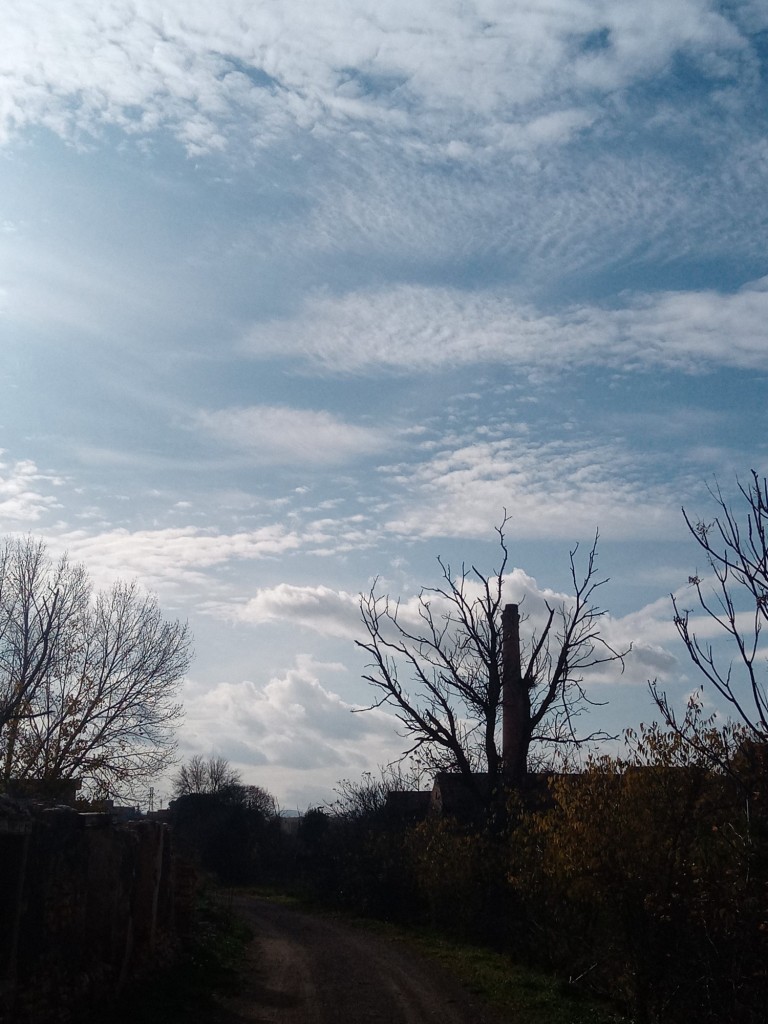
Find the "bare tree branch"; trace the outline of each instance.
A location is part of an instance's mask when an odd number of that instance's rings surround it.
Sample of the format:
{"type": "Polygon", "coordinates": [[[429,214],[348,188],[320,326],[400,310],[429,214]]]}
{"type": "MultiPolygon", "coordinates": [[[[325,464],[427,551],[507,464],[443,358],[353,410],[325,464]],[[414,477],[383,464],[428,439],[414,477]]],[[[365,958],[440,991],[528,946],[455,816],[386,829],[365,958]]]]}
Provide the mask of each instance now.
{"type": "Polygon", "coordinates": [[[225,794],[230,790],[243,788],[240,774],[232,767],[227,759],[219,755],[211,755],[207,758],[197,754],[181,765],[173,779],[174,793],[175,797],[197,794],[225,794]]]}
{"type": "Polygon", "coordinates": [[[174,731],[182,712],[175,695],[190,661],[190,637],[186,624],[164,620],[155,598],[140,591],[136,584],[119,583],[94,597],[83,567],[70,564],[66,558],[54,564],[41,543],[30,540],[7,543],[0,557],[0,740],[5,778],[81,778],[89,790],[110,791],[125,789],[161,774],[174,760],[174,731]]]}
{"type": "MultiPolygon", "coordinates": [[[[440,558],[441,584],[423,588],[418,598],[419,629],[404,624],[400,604],[377,592],[377,580],[360,601],[361,617],[369,640],[356,642],[371,658],[364,678],[379,692],[371,707],[392,707],[409,745],[403,756],[415,755],[428,769],[461,772],[471,786],[474,773],[483,772],[495,780],[506,770],[498,739],[502,702],[503,660],[503,595],[509,558],[504,531],[509,518],[505,515],[498,532],[502,555],[499,566],[491,575],[463,565],[457,574],[440,558]]],[[[622,663],[626,652],[613,649],[600,634],[600,620],[604,613],[594,603],[595,594],[605,581],[597,577],[596,558],[598,537],[596,533],[583,574],[579,575],[576,562],[578,546],[569,554],[574,598],[558,607],[547,606],[547,617],[540,632],[532,631],[526,644],[527,660],[519,679],[525,696],[516,726],[521,759],[513,774],[525,774],[530,747],[574,745],[584,740],[576,731],[575,721],[590,703],[582,685],[583,671],[606,662],[622,663]]]]}
{"type": "Polygon", "coordinates": [[[717,483],[709,491],[718,511],[713,520],[693,519],[684,508],[682,514],[690,533],[704,553],[712,577],[705,580],[697,573],[688,579],[699,608],[729,642],[735,657],[724,657],[698,635],[691,620],[692,609],[683,607],[679,599],[672,595],[675,625],[692,661],[708,681],[733,710],[737,718],[760,740],[768,739],[768,694],[766,690],[765,661],[766,652],[761,641],[762,629],[768,619],[768,481],[752,470],[748,484],[737,484],[743,503],[741,516],[730,506],[717,483]]]}

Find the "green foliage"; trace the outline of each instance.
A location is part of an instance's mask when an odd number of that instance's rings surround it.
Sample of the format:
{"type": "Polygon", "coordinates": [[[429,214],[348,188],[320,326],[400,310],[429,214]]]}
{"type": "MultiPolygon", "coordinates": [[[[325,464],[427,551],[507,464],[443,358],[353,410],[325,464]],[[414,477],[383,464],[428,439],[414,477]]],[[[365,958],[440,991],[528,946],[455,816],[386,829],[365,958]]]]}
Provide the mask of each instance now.
{"type": "Polygon", "coordinates": [[[418,951],[437,960],[470,990],[499,1011],[508,1019],[533,1024],[627,1024],[626,1020],[609,1003],[586,996],[577,985],[560,979],[551,973],[533,969],[511,959],[509,955],[475,945],[469,946],[421,934],[413,940],[418,951]]]}

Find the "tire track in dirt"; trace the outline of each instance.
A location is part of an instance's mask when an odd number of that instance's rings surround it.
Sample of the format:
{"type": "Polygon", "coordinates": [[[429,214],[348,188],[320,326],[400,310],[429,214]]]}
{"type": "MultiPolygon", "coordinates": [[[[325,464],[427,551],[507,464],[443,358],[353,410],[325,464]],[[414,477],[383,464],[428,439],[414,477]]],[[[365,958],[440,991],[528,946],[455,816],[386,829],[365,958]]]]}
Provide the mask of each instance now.
{"type": "Polygon", "coordinates": [[[346,922],[316,916],[242,893],[234,898],[233,910],[246,921],[254,936],[248,947],[237,994],[218,998],[222,1024],[419,1024],[502,1024],[501,1019],[471,996],[444,969],[418,956],[402,942],[377,936],[346,922]]]}

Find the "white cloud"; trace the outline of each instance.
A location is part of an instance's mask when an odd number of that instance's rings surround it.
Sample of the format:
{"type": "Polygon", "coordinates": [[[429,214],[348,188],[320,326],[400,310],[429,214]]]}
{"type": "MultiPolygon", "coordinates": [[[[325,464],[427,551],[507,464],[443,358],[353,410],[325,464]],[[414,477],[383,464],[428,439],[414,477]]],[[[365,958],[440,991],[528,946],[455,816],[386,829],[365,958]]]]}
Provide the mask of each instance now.
{"type": "Polygon", "coordinates": [[[355,777],[374,764],[388,762],[401,753],[402,741],[395,735],[396,719],[382,711],[352,714],[360,706],[347,703],[323,680],[345,673],[340,664],[318,662],[305,655],[297,655],[293,666],[261,685],[251,681],[221,683],[209,689],[196,691],[192,684],[185,695],[186,719],[182,736],[183,746],[191,752],[209,753],[211,747],[231,760],[247,781],[267,786],[285,806],[295,804],[295,800],[329,799],[334,783],[346,776],[355,777]]]}
{"type": "Polygon", "coordinates": [[[641,299],[627,309],[608,316],[607,320],[616,343],[626,338],[627,357],[642,365],[681,366],[685,369],[695,370],[709,366],[725,365],[742,369],[763,369],[768,367],[768,276],[746,285],[733,294],[724,294],[713,291],[663,293],[657,297],[641,299]]]}
{"type": "Polygon", "coordinates": [[[597,110],[559,109],[534,117],[528,123],[504,125],[502,136],[506,148],[513,151],[518,150],[523,152],[534,150],[543,145],[562,144],[566,142],[576,133],[591,126],[598,118],[597,110]]]}
{"type": "Polygon", "coordinates": [[[750,51],[735,27],[706,0],[678,0],[673,7],[661,0],[629,0],[617,8],[594,2],[510,6],[491,0],[469,7],[454,0],[441,0],[419,8],[395,0],[373,6],[369,0],[326,0],[309,6],[297,0],[257,7],[242,0],[213,5],[201,0],[130,3],[126,0],[70,0],[68,4],[44,3],[31,12],[24,0],[9,0],[4,10],[4,28],[0,61],[5,70],[0,98],[0,122],[8,133],[18,126],[37,123],[68,136],[112,123],[134,133],[168,127],[194,152],[225,146],[236,116],[245,114],[257,139],[264,140],[292,126],[317,131],[375,124],[379,130],[409,138],[416,117],[424,137],[455,144],[461,138],[499,146],[498,126],[508,122],[561,116],[564,95],[574,93],[592,104],[595,94],[608,94],[664,72],[677,51],[695,61],[717,53],[721,75],[737,68],[736,60],[750,51]],[[588,43],[602,33],[599,47],[588,43]]]}
{"type": "Polygon", "coordinates": [[[389,290],[358,292],[339,297],[315,294],[295,319],[253,326],[244,344],[255,355],[291,354],[307,356],[335,372],[363,372],[379,366],[395,370],[433,369],[489,362],[564,371],[580,365],[612,366],[621,369],[661,366],[696,371],[721,366],[768,370],[768,278],[761,278],[730,294],[711,291],[682,291],[636,296],[614,309],[583,305],[548,315],[501,292],[467,292],[456,289],[402,286],[389,290]]]}
{"type": "MultiPolygon", "coordinates": [[[[615,651],[632,650],[626,659],[626,669],[623,674],[617,662],[590,670],[590,679],[605,682],[647,683],[648,678],[668,679],[680,666],[674,650],[679,644],[669,597],[664,597],[624,617],[615,617],[606,612],[599,618],[599,632],[615,651]]],[[[282,584],[259,591],[246,605],[230,611],[238,620],[258,624],[282,622],[307,628],[327,636],[356,640],[368,639],[360,621],[359,596],[324,586],[299,586],[282,584]]],[[[523,617],[521,636],[525,646],[534,633],[541,633],[551,607],[559,617],[560,608],[571,609],[576,601],[573,593],[543,586],[522,567],[512,567],[503,575],[502,603],[518,603],[523,617]]],[[[423,632],[422,606],[417,593],[390,593],[390,608],[403,628],[415,634],[423,632]]],[[[427,596],[435,620],[456,609],[444,595],[430,591],[427,596]]],[[[469,601],[482,598],[482,585],[470,569],[464,584],[464,593],[469,601]]],[[[576,579],[581,583],[587,568],[587,551],[582,551],[575,556],[576,579]]],[[[717,635],[705,621],[696,619],[702,636],[717,635]]],[[[380,581],[375,593],[383,598],[387,591],[386,582],[380,581]]],[[[383,635],[388,635],[389,626],[385,618],[381,623],[383,635]]],[[[595,603],[599,609],[601,592],[595,593],[595,603]]],[[[595,580],[604,578],[597,573],[595,580]]]]}
{"type": "MultiPolygon", "coordinates": [[[[61,480],[58,476],[41,472],[32,460],[18,460],[12,462],[0,461],[0,524],[4,524],[3,529],[19,530],[20,524],[38,523],[47,511],[60,507],[60,501],[50,494],[43,493],[42,484],[48,485],[46,489],[60,484],[61,480]]],[[[0,448],[0,457],[4,452],[0,448]]]]}
{"type": "MultiPolygon", "coordinates": [[[[360,596],[326,586],[300,586],[283,583],[274,587],[262,589],[244,605],[230,610],[230,614],[241,621],[259,624],[281,621],[302,626],[327,636],[357,640],[366,636],[360,618],[360,596]]],[[[546,600],[558,604],[569,599],[568,595],[540,589],[534,579],[521,569],[515,569],[504,577],[505,600],[523,602],[538,622],[544,617],[546,600]]],[[[419,598],[415,595],[391,596],[398,601],[398,619],[407,629],[418,629],[421,622],[419,598]]],[[[448,604],[437,595],[431,595],[433,609],[447,609],[448,604]]],[[[466,590],[467,594],[479,593],[479,586],[469,578],[466,590]]]]}
{"type": "MultiPolygon", "coordinates": [[[[706,690],[710,689],[703,676],[693,667],[675,624],[673,604],[670,593],[661,597],[637,610],[621,617],[605,616],[601,623],[601,632],[612,646],[625,649],[630,643],[634,646],[626,661],[626,671],[622,680],[631,683],[642,683],[656,679],[661,685],[689,684],[693,681],[704,685],[706,690]]],[[[698,604],[695,590],[689,583],[675,588],[674,595],[680,609],[690,611],[689,623],[691,631],[704,643],[713,645],[716,661],[725,668],[735,654],[722,628],[712,617],[704,613],[698,604]]],[[[754,623],[753,616],[745,613],[737,615],[737,623],[745,635],[749,635],[754,623]]],[[[738,666],[733,679],[739,679],[738,666]]]]}
{"type": "Polygon", "coordinates": [[[228,612],[240,621],[256,624],[285,620],[330,636],[356,639],[360,637],[360,617],[358,596],[324,586],[299,586],[283,583],[274,587],[260,589],[244,606],[230,608],[228,612]]]}
{"type": "Polygon", "coordinates": [[[328,412],[297,409],[281,406],[262,405],[245,408],[237,408],[199,413],[197,420],[199,425],[217,439],[246,452],[253,461],[264,464],[334,465],[382,451],[390,444],[390,438],[381,430],[349,423],[328,412]]]}
{"type": "Polygon", "coordinates": [[[278,524],[246,532],[227,534],[193,527],[141,530],[116,529],[94,535],[83,532],[74,532],[58,535],[56,544],[67,549],[73,558],[84,562],[93,578],[101,585],[109,584],[116,578],[137,578],[148,587],[164,589],[170,586],[204,583],[207,579],[205,571],[234,560],[272,558],[298,548],[301,542],[298,536],[278,524]]]}
{"type": "MultiPolygon", "coordinates": [[[[460,268],[471,274],[473,283],[503,279],[536,295],[564,278],[569,286],[600,273],[619,274],[628,282],[651,264],[745,260],[743,266],[763,266],[759,239],[766,171],[766,143],[747,127],[729,126],[727,140],[716,137],[725,128],[720,113],[696,120],[701,136],[682,146],[693,130],[687,109],[677,102],[672,123],[650,126],[644,141],[629,153],[615,147],[624,134],[638,130],[633,111],[626,109],[624,125],[545,158],[517,152],[466,168],[405,153],[389,145],[363,142],[353,133],[335,147],[335,156],[306,152],[307,160],[322,159],[325,172],[307,176],[300,222],[274,225],[268,234],[270,251],[294,260],[298,252],[309,267],[342,256],[371,271],[365,280],[391,280],[393,266],[397,267],[396,281],[429,279],[443,282],[460,268]],[[675,141],[673,145],[660,144],[659,136],[675,141]]],[[[536,321],[543,315],[529,301],[516,305],[514,291],[500,291],[500,315],[536,321]]],[[[527,128],[506,125],[493,132],[525,139],[527,128]]],[[[394,303],[404,299],[407,312],[415,300],[406,290],[393,295],[394,303]]],[[[360,300],[381,306],[375,291],[369,290],[360,300]]],[[[453,292],[459,311],[466,296],[453,292]]],[[[309,316],[308,350],[314,350],[309,316]]],[[[474,338],[479,332],[467,316],[468,325],[474,338]]],[[[492,288],[486,288],[486,300],[495,298],[492,288]]],[[[393,314],[384,308],[388,324],[393,314]]]]}
{"type": "Polygon", "coordinates": [[[447,448],[416,467],[398,466],[389,470],[400,486],[399,509],[385,525],[395,535],[413,538],[448,536],[489,537],[505,508],[511,517],[510,531],[519,537],[589,540],[598,528],[606,538],[648,538],[682,533],[669,489],[649,484],[636,457],[617,445],[600,441],[588,447],[565,441],[543,443],[519,436],[447,448]]]}
{"type": "MultiPolygon", "coordinates": [[[[609,656],[609,649],[624,655],[623,661],[607,661],[587,670],[584,675],[587,689],[598,684],[612,686],[619,684],[645,687],[650,678],[663,682],[681,676],[678,635],[673,623],[671,601],[666,596],[629,615],[618,618],[606,610],[595,622],[599,635],[608,647],[596,644],[595,652],[598,657],[609,656]]],[[[555,609],[558,615],[561,607],[570,610],[574,605],[574,596],[569,593],[559,593],[540,587],[536,580],[520,569],[515,569],[505,582],[506,599],[521,603],[521,609],[530,616],[529,622],[523,625],[520,636],[529,636],[532,629],[541,630],[546,618],[547,606],[555,609]]],[[[576,564],[577,579],[582,582],[586,559],[579,560],[577,555],[576,564]]],[[[601,611],[602,590],[593,594],[596,610],[601,611]]],[[[595,580],[604,578],[598,573],[595,580]]]]}

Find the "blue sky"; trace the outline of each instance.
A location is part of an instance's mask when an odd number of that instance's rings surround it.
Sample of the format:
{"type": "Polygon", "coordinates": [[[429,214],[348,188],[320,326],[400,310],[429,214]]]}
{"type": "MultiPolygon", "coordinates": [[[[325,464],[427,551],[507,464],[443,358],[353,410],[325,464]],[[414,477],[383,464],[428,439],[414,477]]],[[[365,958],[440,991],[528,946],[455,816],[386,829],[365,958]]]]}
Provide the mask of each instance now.
{"type": "Polygon", "coordinates": [[[219,752],[290,807],[328,797],[335,781],[385,762],[403,747],[387,714],[352,715],[370,696],[361,678],[356,600],[375,578],[406,601],[435,578],[437,554],[492,569],[498,561],[493,528],[509,510],[510,598],[526,597],[533,620],[545,594],[568,595],[568,549],[599,532],[608,637],[636,644],[622,677],[596,676],[589,692],[608,703],[594,722],[617,730],[653,716],[645,683],[656,676],[678,700],[697,685],[672,626],[669,592],[681,592],[702,560],[685,533],[679,507],[708,512],[707,483],[766,470],[766,375],[768,371],[768,88],[768,12],[763,4],[689,0],[559,3],[434,0],[424,5],[356,0],[203,3],[196,0],[6,0],[0,59],[0,531],[37,534],[86,563],[97,583],[135,576],[158,594],[166,613],[190,619],[198,654],[184,692],[183,754],[219,752]]]}

